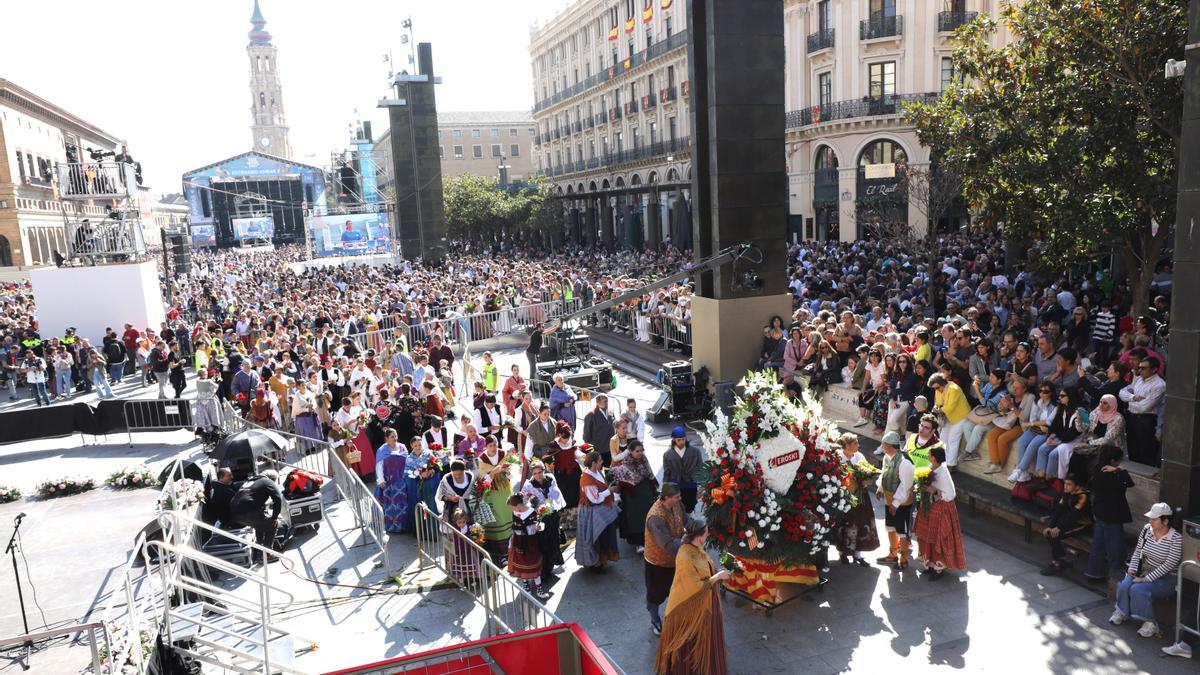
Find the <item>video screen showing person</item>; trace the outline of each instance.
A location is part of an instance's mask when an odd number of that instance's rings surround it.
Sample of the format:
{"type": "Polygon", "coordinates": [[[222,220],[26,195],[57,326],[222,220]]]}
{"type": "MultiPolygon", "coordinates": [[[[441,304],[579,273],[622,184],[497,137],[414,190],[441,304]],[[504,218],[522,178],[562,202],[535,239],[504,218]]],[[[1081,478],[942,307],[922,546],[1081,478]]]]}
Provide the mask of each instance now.
{"type": "Polygon", "coordinates": [[[239,218],[231,219],[235,237],[240,240],[263,239],[272,239],[274,234],[274,219],[270,216],[248,218],[239,218]]]}
{"type": "Polygon", "coordinates": [[[391,248],[390,229],[386,213],[371,213],[369,214],[350,214],[313,217],[310,221],[311,232],[315,246],[316,257],[343,256],[388,253],[391,248]]]}

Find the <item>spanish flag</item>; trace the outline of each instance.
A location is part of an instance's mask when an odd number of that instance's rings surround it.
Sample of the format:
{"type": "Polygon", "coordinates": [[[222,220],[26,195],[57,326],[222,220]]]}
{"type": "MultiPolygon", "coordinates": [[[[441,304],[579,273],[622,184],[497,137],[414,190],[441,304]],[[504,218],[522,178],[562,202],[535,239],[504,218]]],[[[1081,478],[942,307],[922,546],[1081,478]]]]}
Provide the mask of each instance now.
{"type": "Polygon", "coordinates": [[[619,30],[615,25],[610,31],[608,35],[608,41],[616,41],[619,36],[619,30]]]}
{"type": "Polygon", "coordinates": [[[630,69],[631,65],[631,58],[626,58],[623,62],[623,66],[625,70],[626,70],[630,69]]]}
{"type": "Polygon", "coordinates": [[[673,0],[661,0],[661,9],[666,10],[670,8],[673,4],[673,0]]]}
{"type": "Polygon", "coordinates": [[[635,28],[635,21],[633,18],[629,18],[625,24],[625,33],[632,33],[635,28]]]}
{"type": "Polygon", "coordinates": [[[644,23],[650,23],[653,18],[653,10],[652,6],[647,6],[643,12],[642,18],[644,23]]]}

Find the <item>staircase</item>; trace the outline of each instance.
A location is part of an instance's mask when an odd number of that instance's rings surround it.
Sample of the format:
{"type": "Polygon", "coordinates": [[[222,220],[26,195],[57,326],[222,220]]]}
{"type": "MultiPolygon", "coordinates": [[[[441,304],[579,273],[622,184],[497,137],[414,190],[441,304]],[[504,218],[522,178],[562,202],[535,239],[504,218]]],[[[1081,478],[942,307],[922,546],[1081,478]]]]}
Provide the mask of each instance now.
{"type": "Polygon", "coordinates": [[[690,359],[690,356],[655,345],[636,341],[631,334],[615,332],[610,328],[586,327],[592,350],[608,358],[618,370],[649,383],[656,383],[658,370],[667,362],[690,359]]]}
{"type": "MultiPolygon", "coordinates": [[[[181,511],[164,511],[158,520],[163,529],[163,541],[139,541],[126,568],[124,594],[119,591],[113,597],[124,601],[124,607],[111,605],[105,611],[105,625],[128,625],[161,637],[164,644],[173,645],[178,655],[203,664],[205,673],[280,673],[302,675],[307,671],[296,665],[297,657],[315,649],[317,642],[283,630],[272,620],[272,609],[286,608],[295,601],[294,595],[271,579],[272,565],[243,566],[232,561],[283,557],[243,536],[215,528],[181,511]],[[129,572],[139,557],[146,576],[134,581],[129,572]],[[220,537],[221,546],[205,549],[204,543],[215,536],[220,537]]],[[[133,663],[128,671],[143,675],[151,670],[149,663],[133,663]]]]}

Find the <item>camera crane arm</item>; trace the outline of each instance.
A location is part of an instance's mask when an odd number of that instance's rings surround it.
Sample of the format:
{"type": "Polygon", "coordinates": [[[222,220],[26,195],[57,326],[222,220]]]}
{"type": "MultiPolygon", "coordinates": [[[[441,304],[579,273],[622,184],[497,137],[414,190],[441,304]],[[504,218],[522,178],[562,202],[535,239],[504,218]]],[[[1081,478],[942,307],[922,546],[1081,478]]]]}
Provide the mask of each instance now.
{"type": "Polygon", "coordinates": [[[560,325],[595,314],[637,298],[646,293],[651,292],[667,287],[701,273],[713,270],[739,259],[746,255],[752,247],[748,243],[730,247],[684,271],[666,277],[624,293],[615,297],[558,318],[560,325]]]}

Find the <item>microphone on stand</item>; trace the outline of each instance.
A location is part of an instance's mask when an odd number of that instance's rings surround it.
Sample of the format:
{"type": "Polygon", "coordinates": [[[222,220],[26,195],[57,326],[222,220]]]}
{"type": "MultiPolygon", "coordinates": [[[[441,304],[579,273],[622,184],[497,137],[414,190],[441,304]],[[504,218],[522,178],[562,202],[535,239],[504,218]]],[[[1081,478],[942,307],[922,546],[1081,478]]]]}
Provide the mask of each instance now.
{"type": "Polygon", "coordinates": [[[20,523],[22,519],[26,517],[26,513],[22,512],[15,517],[15,521],[16,523],[20,523]]]}

